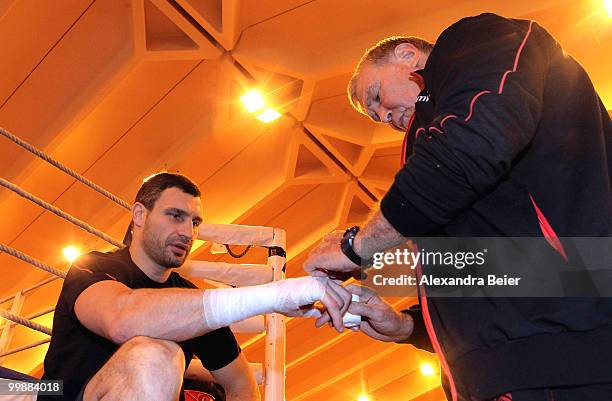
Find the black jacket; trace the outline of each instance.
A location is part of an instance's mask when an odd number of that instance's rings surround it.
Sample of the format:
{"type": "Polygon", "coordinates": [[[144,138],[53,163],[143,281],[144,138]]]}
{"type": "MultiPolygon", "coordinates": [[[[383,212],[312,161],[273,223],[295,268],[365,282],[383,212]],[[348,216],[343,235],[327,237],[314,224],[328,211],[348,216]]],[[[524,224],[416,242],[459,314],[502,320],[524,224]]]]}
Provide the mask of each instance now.
{"type": "MultiPolygon", "coordinates": [[[[533,21],[506,19],[490,13],[461,20],[444,31],[436,43],[423,70],[424,87],[415,106],[415,113],[406,135],[405,162],[381,204],[382,213],[402,235],[412,238],[438,235],[488,237],[539,237],[549,253],[571,264],[574,253],[564,247],[563,237],[609,237],[612,233],[612,123],[587,74],[542,27],[533,21]]],[[[508,298],[427,298],[421,292],[420,305],[409,312],[415,317],[415,331],[409,342],[437,352],[448,381],[445,386],[452,399],[487,400],[509,391],[530,388],[612,382],[612,301],[607,298],[572,298],[540,299],[508,298]]]]}

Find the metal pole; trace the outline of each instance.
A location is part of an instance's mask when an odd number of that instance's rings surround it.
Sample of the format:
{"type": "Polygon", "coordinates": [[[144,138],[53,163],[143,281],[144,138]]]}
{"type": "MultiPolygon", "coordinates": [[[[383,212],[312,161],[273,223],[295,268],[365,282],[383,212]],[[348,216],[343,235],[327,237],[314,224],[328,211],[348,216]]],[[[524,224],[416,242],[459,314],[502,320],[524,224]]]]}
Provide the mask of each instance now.
{"type": "Polygon", "coordinates": [[[54,281],[60,278],[61,277],[53,276],[40,282],[32,286],[27,288],[22,291],[24,294],[27,293],[28,293],[45,285],[50,282],[54,281]]]}
{"type": "Polygon", "coordinates": [[[36,347],[50,342],[51,341],[50,337],[31,344],[13,349],[11,350],[0,354],[0,358],[14,354],[22,351],[36,347]]]}
{"type": "MultiPolygon", "coordinates": [[[[30,292],[40,287],[45,285],[50,282],[54,281],[60,277],[54,276],[52,276],[32,286],[22,290],[21,293],[25,295],[30,292]]],[[[9,301],[14,299],[14,295],[3,298],[3,299],[0,300],[0,304],[2,304],[9,301]]]]}
{"type": "Polygon", "coordinates": [[[55,307],[50,307],[46,309],[35,313],[31,315],[24,317],[28,320],[31,320],[36,318],[47,314],[55,311],[55,307]]]}

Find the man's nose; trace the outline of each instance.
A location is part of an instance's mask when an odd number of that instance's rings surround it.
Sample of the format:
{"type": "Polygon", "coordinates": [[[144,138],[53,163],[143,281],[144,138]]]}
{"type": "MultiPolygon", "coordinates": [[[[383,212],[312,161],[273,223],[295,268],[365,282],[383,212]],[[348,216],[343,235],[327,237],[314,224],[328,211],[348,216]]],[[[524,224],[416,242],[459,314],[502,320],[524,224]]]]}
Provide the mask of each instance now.
{"type": "Polygon", "coordinates": [[[385,108],[386,107],[380,106],[377,110],[376,112],[379,118],[380,122],[387,124],[391,122],[392,120],[392,111],[385,108]]]}
{"type": "Polygon", "coordinates": [[[179,232],[182,241],[187,242],[191,242],[193,239],[196,234],[197,236],[197,229],[193,224],[191,221],[189,221],[182,224],[180,225],[179,232]]]}
{"type": "Polygon", "coordinates": [[[183,233],[179,234],[180,241],[186,244],[190,244],[190,246],[193,242],[193,236],[188,234],[181,234],[183,233]]]}

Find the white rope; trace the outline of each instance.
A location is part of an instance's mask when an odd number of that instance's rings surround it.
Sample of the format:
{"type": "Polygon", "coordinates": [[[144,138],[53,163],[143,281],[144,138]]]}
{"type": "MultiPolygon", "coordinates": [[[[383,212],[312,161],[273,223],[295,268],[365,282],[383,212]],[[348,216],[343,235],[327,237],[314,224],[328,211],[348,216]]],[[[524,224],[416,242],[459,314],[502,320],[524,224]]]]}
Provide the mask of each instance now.
{"type": "Polygon", "coordinates": [[[48,272],[62,279],[66,277],[66,273],[62,271],[58,270],[35,259],[30,256],[23,253],[19,251],[4,244],[0,243],[0,251],[4,252],[12,256],[22,260],[40,269],[48,272]]]}
{"type": "Polygon", "coordinates": [[[0,358],[2,358],[19,352],[39,346],[50,342],[51,340],[52,339],[48,338],[36,342],[31,344],[16,348],[0,354],[0,358]]]}
{"type": "Polygon", "coordinates": [[[24,141],[1,127],[0,128],[0,134],[42,159],[86,185],[93,189],[114,202],[129,210],[131,209],[130,205],[126,202],[111,193],[98,185],[94,183],[75,171],[65,166],[32,145],[24,141]]]}
{"type": "Polygon", "coordinates": [[[103,232],[95,228],[67,213],[37,197],[24,190],[18,186],[0,177],[0,185],[35,203],[41,207],[49,211],[94,235],[119,248],[125,247],[123,243],[114,239],[103,232]]]}
{"type": "Polygon", "coordinates": [[[20,324],[24,326],[43,333],[51,336],[51,329],[47,327],[31,321],[23,318],[17,315],[11,313],[7,311],[0,309],[0,317],[11,321],[15,323],[20,324]]]}

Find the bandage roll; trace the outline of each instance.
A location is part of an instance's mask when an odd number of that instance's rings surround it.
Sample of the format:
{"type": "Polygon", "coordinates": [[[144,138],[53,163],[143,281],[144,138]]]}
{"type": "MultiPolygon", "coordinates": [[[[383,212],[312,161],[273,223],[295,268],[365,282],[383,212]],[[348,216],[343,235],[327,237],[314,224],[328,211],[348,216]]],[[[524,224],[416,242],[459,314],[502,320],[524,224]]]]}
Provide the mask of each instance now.
{"type": "MultiPolygon", "coordinates": [[[[343,317],[343,321],[344,327],[348,328],[355,327],[359,327],[361,323],[361,316],[352,314],[353,313],[346,312],[344,316],[343,317]]],[[[352,302],[359,302],[360,298],[358,294],[352,294],[352,302]]]]}

